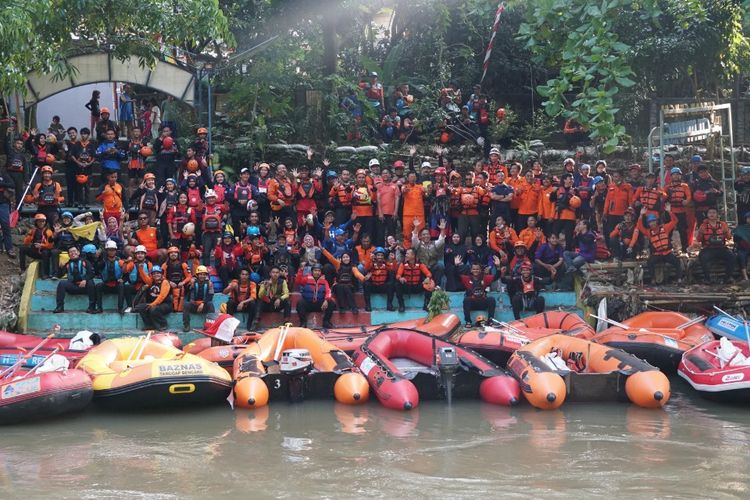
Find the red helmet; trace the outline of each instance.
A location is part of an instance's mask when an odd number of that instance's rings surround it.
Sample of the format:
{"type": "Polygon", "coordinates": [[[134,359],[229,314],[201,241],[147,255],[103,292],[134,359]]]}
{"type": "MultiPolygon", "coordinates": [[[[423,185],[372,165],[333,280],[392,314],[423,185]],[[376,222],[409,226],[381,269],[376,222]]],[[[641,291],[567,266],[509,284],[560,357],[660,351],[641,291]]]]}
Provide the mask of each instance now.
{"type": "Polygon", "coordinates": [[[447,175],[447,171],[446,171],[445,167],[439,167],[435,169],[434,173],[436,176],[439,175],[447,175]]]}
{"type": "Polygon", "coordinates": [[[393,167],[396,168],[404,168],[405,166],[404,162],[400,160],[398,160],[393,163],[393,167]]]}
{"type": "Polygon", "coordinates": [[[204,134],[208,134],[208,132],[207,128],[202,127],[197,129],[197,134],[199,135],[204,134]]]}
{"type": "Polygon", "coordinates": [[[110,110],[106,107],[102,107],[100,110],[100,114],[109,114],[110,112],[110,110]]]}

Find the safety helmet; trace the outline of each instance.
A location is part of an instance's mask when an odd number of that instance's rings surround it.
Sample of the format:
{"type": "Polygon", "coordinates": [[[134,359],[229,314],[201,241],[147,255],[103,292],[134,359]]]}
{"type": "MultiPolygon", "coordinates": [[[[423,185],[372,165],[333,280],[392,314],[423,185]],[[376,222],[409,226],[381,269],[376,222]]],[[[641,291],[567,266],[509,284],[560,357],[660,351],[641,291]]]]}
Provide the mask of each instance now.
{"type": "Polygon", "coordinates": [[[400,160],[398,160],[393,163],[393,167],[396,168],[404,168],[405,166],[404,162],[400,160]]]}
{"type": "Polygon", "coordinates": [[[105,107],[101,107],[100,110],[100,114],[105,114],[105,113],[109,114],[110,112],[109,108],[105,107]]]}
{"type": "Polygon", "coordinates": [[[522,248],[526,249],[527,247],[525,243],[523,241],[519,240],[515,242],[514,247],[515,248],[522,248]]]}
{"type": "Polygon", "coordinates": [[[425,161],[421,163],[421,168],[431,168],[432,166],[429,161],[425,161]]]}
{"type": "Polygon", "coordinates": [[[579,170],[585,170],[590,171],[591,169],[591,168],[590,164],[583,163],[585,164],[580,165],[579,170]]]}
{"type": "Polygon", "coordinates": [[[34,219],[35,221],[39,221],[39,220],[47,222],[46,221],[47,219],[45,214],[41,213],[37,213],[36,215],[35,213],[34,219]]]}
{"type": "Polygon", "coordinates": [[[153,173],[146,173],[144,176],[144,180],[154,179],[155,181],[156,177],[153,173]]]}
{"type": "Polygon", "coordinates": [[[227,231],[223,233],[222,237],[226,239],[227,238],[233,238],[233,234],[230,232],[227,231]]]}
{"type": "Polygon", "coordinates": [[[208,198],[212,197],[216,198],[217,196],[216,192],[212,189],[207,189],[205,193],[205,198],[208,198]]]}
{"type": "Polygon", "coordinates": [[[604,181],[604,178],[601,176],[597,176],[595,177],[594,177],[592,182],[594,186],[598,184],[599,183],[604,181]]]}
{"type": "Polygon", "coordinates": [[[248,226],[246,232],[248,236],[256,236],[260,235],[260,231],[258,227],[256,226],[248,226]]]}
{"type": "Polygon", "coordinates": [[[151,270],[151,274],[157,273],[161,274],[163,273],[162,269],[160,265],[154,265],[151,270]]]}
{"type": "Polygon", "coordinates": [[[61,214],[61,216],[64,218],[68,218],[72,219],[74,218],[72,213],[70,211],[66,211],[61,214]]]}
{"type": "Polygon", "coordinates": [[[147,253],[146,247],[143,245],[137,245],[135,249],[135,253],[147,253]]]}
{"type": "Polygon", "coordinates": [[[338,175],[335,171],[331,170],[329,170],[326,175],[328,178],[337,177],[338,175]]]}
{"type": "Polygon", "coordinates": [[[693,155],[691,158],[691,162],[695,162],[699,163],[702,162],[702,157],[699,155],[693,155]]]}
{"type": "Polygon", "coordinates": [[[213,175],[215,179],[215,177],[220,174],[224,176],[226,179],[226,175],[224,171],[222,170],[216,170],[213,175]]]}
{"type": "Polygon", "coordinates": [[[493,155],[494,154],[499,155],[501,154],[499,149],[495,147],[494,147],[490,149],[489,155],[493,155]]]}
{"type": "Polygon", "coordinates": [[[318,263],[316,263],[312,265],[311,269],[314,270],[319,269],[317,270],[322,270],[322,265],[318,263]]]}
{"type": "Polygon", "coordinates": [[[376,254],[380,253],[384,254],[386,253],[384,248],[382,247],[376,247],[374,250],[374,254],[376,254]]]}
{"type": "Polygon", "coordinates": [[[379,160],[376,158],[374,158],[370,160],[368,165],[369,167],[376,166],[374,165],[380,166],[379,160]]]}
{"type": "Polygon", "coordinates": [[[646,222],[649,223],[656,221],[657,221],[657,216],[652,214],[650,214],[646,216],[646,222]]]}
{"type": "Polygon", "coordinates": [[[678,167],[673,167],[670,172],[672,175],[679,174],[681,175],[682,174],[682,170],[678,167]]]}
{"type": "Polygon", "coordinates": [[[206,266],[202,265],[201,265],[196,268],[196,274],[208,274],[208,270],[206,266]]]}
{"type": "Polygon", "coordinates": [[[113,249],[118,249],[117,244],[115,241],[111,240],[107,240],[105,244],[105,248],[106,250],[113,249]]]}
{"type": "Polygon", "coordinates": [[[358,169],[355,174],[357,176],[361,175],[365,175],[366,177],[367,173],[366,170],[362,169],[358,169]]]}
{"type": "Polygon", "coordinates": [[[95,254],[97,250],[95,245],[89,243],[89,244],[84,245],[82,248],[82,253],[87,254],[95,254]]]}
{"type": "Polygon", "coordinates": [[[170,182],[176,185],[178,184],[174,178],[168,178],[165,180],[165,184],[170,182]]]}
{"type": "Polygon", "coordinates": [[[345,232],[343,229],[339,228],[334,231],[334,236],[341,236],[345,234],[345,232]]]}
{"type": "Polygon", "coordinates": [[[178,247],[174,246],[170,246],[167,250],[168,255],[169,254],[174,253],[180,253],[180,249],[178,247]]]}
{"type": "Polygon", "coordinates": [[[199,135],[204,134],[208,134],[208,132],[207,128],[203,127],[201,127],[197,129],[197,134],[199,135]]]}
{"type": "Polygon", "coordinates": [[[51,166],[46,165],[41,168],[41,172],[44,173],[54,173],[54,171],[51,166]]]}

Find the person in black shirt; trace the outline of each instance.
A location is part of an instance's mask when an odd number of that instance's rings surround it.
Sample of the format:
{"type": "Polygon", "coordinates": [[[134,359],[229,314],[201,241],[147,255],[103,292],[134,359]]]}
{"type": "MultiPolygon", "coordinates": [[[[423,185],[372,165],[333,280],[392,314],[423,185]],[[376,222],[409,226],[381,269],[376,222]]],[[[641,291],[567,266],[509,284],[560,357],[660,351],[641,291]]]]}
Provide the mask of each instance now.
{"type": "Polygon", "coordinates": [[[13,247],[10,223],[10,218],[11,206],[14,202],[14,197],[11,192],[15,190],[15,184],[7,174],[0,174],[0,225],[3,235],[3,244],[2,248],[11,258],[15,258],[16,254],[13,247]]]}
{"type": "Polygon", "coordinates": [[[96,314],[98,312],[96,301],[96,288],[93,280],[94,276],[93,269],[87,261],[80,258],[80,252],[78,248],[74,246],[68,249],[70,259],[66,266],[58,270],[58,278],[67,272],[67,279],[58,283],[56,297],[56,307],[54,311],[55,314],[64,312],[64,302],[66,294],[80,295],[87,294],[89,301],[89,306],[86,312],[90,314],[96,314]]]}

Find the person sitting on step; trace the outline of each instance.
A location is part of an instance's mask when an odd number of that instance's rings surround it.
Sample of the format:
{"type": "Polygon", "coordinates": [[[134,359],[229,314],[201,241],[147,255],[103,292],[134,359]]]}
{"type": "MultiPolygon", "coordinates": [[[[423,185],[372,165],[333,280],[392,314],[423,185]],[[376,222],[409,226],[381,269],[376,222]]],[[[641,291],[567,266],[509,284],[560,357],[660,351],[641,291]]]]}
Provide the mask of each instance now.
{"type": "Polygon", "coordinates": [[[213,300],[214,292],[213,282],[209,278],[207,266],[201,265],[197,267],[195,275],[189,287],[189,291],[185,294],[186,300],[183,305],[183,332],[190,332],[190,313],[204,314],[214,312],[213,300]]]}
{"type": "Polygon", "coordinates": [[[127,281],[125,285],[125,296],[128,306],[124,312],[129,312],[134,302],[135,296],[141,293],[141,290],[152,285],[153,279],[151,275],[152,265],[146,258],[147,251],[145,246],[140,245],[136,247],[134,252],[135,258],[129,257],[125,265],[125,274],[127,281]]]}
{"type": "Polygon", "coordinates": [[[430,284],[432,279],[432,274],[426,266],[416,260],[416,254],[413,248],[406,250],[405,261],[401,263],[396,274],[396,294],[399,305],[398,312],[405,312],[404,294],[423,294],[424,298],[423,305],[423,309],[426,311],[432,292],[430,284]]]}
{"type": "Polygon", "coordinates": [[[247,317],[246,327],[248,331],[254,330],[257,325],[256,305],[257,291],[256,283],[250,279],[250,271],[246,268],[240,269],[239,278],[232,280],[222,292],[230,297],[226,305],[226,311],[228,314],[235,315],[239,312],[246,313],[247,317]]]}
{"type": "Polygon", "coordinates": [[[134,311],[139,313],[143,322],[143,330],[166,330],[168,326],[166,316],[172,312],[172,302],[170,299],[171,288],[169,283],[164,277],[162,269],[159,265],[154,265],[151,269],[151,283],[144,288],[133,308],[134,311]]]}
{"type": "Polygon", "coordinates": [[[260,317],[261,312],[275,312],[282,311],[285,322],[290,317],[291,311],[291,307],[287,276],[287,271],[282,271],[278,266],[273,266],[269,273],[269,279],[261,282],[257,292],[256,311],[254,317],[255,321],[252,330],[257,326],[257,322],[260,317]]]}
{"type": "Polygon", "coordinates": [[[169,282],[172,290],[173,312],[182,312],[184,308],[184,302],[186,294],[186,289],[191,282],[193,277],[189,265],[181,260],[181,254],[180,249],[175,246],[172,246],[167,249],[168,258],[162,267],[166,278],[169,282]]]}
{"type": "MultiPolygon", "coordinates": [[[[73,214],[67,211],[62,213],[62,224],[54,223],[53,230],[54,237],[53,238],[54,247],[50,252],[50,259],[51,274],[54,280],[59,273],[59,269],[60,255],[69,251],[69,249],[77,244],[77,239],[71,231],[73,224],[73,214]]],[[[51,221],[49,215],[47,215],[47,222],[51,221]]]]}
{"type": "Polygon", "coordinates": [[[371,295],[374,293],[381,293],[386,294],[387,300],[387,311],[394,311],[393,300],[395,291],[394,278],[394,274],[385,259],[386,250],[382,247],[376,247],[370,265],[365,271],[365,280],[363,284],[365,304],[365,309],[368,313],[372,310],[371,303],[371,295]]]}
{"type": "Polygon", "coordinates": [[[27,234],[24,239],[23,244],[19,249],[20,267],[21,271],[25,271],[26,267],[26,258],[29,257],[40,260],[40,275],[41,279],[49,279],[50,252],[54,246],[53,242],[54,234],[47,226],[47,219],[45,215],[41,213],[37,213],[34,217],[34,226],[27,234]]]}
{"type": "Polygon", "coordinates": [[[512,288],[515,291],[511,299],[511,303],[514,316],[516,320],[520,319],[522,310],[533,311],[538,314],[544,311],[545,301],[540,292],[543,288],[543,284],[542,279],[532,274],[532,264],[526,263],[521,266],[521,275],[512,279],[512,288]]]}
{"type": "Polygon", "coordinates": [[[339,259],[334,256],[324,248],[320,247],[324,255],[334,267],[336,271],[335,282],[333,286],[333,290],[338,308],[342,311],[349,310],[353,313],[358,313],[354,295],[356,287],[355,278],[361,282],[365,280],[364,276],[352,262],[351,256],[348,252],[344,252],[339,259]]]}
{"type": "Polygon", "coordinates": [[[715,281],[711,272],[711,263],[722,262],[724,266],[725,273],[723,283],[727,284],[732,283],[733,279],[732,275],[734,270],[735,260],[735,255],[727,246],[727,242],[732,240],[732,234],[726,222],[720,220],[718,210],[714,207],[707,209],[706,218],[701,224],[698,229],[697,236],[697,240],[702,247],[698,256],[706,283],[712,284],[715,281]]]}
{"type": "Polygon", "coordinates": [[[80,252],[78,248],[74,246],[69,249],[69,260],[65,267],[58,271],[60,278],[62,274],[67,273],[67,279],[58,283],[57,288],[55,314],[64,312],[64,302],[66,294],[79,295],[87,295],[89,300],[89,305],[86,312],[90,314],[94,314],[98,312],[96,306],[96,291],[94,281],[94,270],[90,267],[86,261],[80,258],[80,252]]]}
{"type": "Polygon", "coordinates": [[[457,255],[455,258],[456,267],[455,268],[460,275],[460,279],[465,289],[465,296],[463,300],[463,311],[467,329],[472,326],[471,315],[471,311],[482,310],[487,310],[487,319],[493,319],[495,314],[496,304],[495,299],[487,296],[487,289],[496,277],[496,271],[492,268],[488,268],[486,273],[480,263],[474,263],[469,266],[460,267],[461,261],[461,256],[457,255]]]}
{"type": "Polygon", "coordinates": [[[680,283],[682,278],[682,270],[680,260],[676,257],[672,251],[671,240],[670,236],[677,224],[677,219],[671,215],[669,203],[667,203],[664,214],[667,219],[666,224],[659,224],[658,216],[651,214],[647,214],[647,210],[645,207],[641,209],[641,218],[638,219],[637,230],[633,237],[630,244],[630,249],[635,246],[640,234],[643,234],[650,243],[650,255],[646,264],[653,281],[655,273],[656,264],[661,262],[669,264],[674,268],[677,282],[680,283]],[[643,226],[644,217],[648,227],[643,226]]]}
{"type": "Polygon", "coordinates": [[[301,282],[300,291],[301,296],[297,305],[297,311],[301,327],[307,328],[307,316],[309,312],[317,311],[324,313],[322,328],[332,328],[331,318],[335,305],[331,295],[331,289],[328,282],[322,275],[322,267],[319,263],[312,266],[311,274],[303,277],[301,282]]]}
{"type": "Polygon", "coordinates": [[[97,275],[101,277],[101,282],[96,284],[97,309],[101,313],[103,309],[102,303],[104,294],[116,294],[118,298],[118,303],[117,310],[119,314],[123,314],[125,305],[125,287],[124,283],[125,271],[125,262],[117,256],[118,248],[116,242],[110,240],[105,243],[105,256],[100,262],[97,271],[97,275]]]}

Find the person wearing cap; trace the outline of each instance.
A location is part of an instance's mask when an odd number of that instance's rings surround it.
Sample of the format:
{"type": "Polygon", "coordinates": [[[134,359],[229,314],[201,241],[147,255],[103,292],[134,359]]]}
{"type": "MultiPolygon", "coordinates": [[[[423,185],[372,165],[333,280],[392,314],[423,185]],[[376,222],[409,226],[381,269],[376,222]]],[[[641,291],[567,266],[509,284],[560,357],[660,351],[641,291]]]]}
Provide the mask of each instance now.
{"type": "Polygon", "coordinates": [[[645,184],[644,180],[642,176],[642,169],[640,164],[635,163],[628,166],[628,177],[624,180],[635,190],[645,184]]]}
{"type": "Polygon", "coordinates": [[[650,244],[650,255],[646,264],[653,282],[656,264],[661,263],[668,264],[674,268],[676,281],[681,284],[682,276],[682,266],[680,260],[672,253],[672,248],[670,235],[677,225],[677,219],[671,215],[671,208],[668,203],[665,208],[664,215],[667,220],[664,224],[661,224],[657,215],[651,214],[647,214],[645,207],[641,209],[636,231],[629,245],[629,249],[634,249],[640,235],[642,234],[650,244]]]}
{"type": "Polygon", "coordinates": [[[152,265],[147,259],[147,251],[144,245],[139,245],[134,248],[133,253],[134,257],[128,257],[125,263],[125,296],[127,307],[125,312],[129,312],[136,296],[140,294],[141,290],[152,284],[153,280],[151,275],[152,265]]]}
{"type": "Polygon", "coordinates": [[[608,236],[610,243],[609,248],[616,260],[635,260],[636,255],[634,250],[635,245],[630,246],[633,238],[637,238],[635,219],[635,210],[629,206],[626,210],[622,221],[615,226],[608,236]]]}
{"type": "Polygon", "coordinates": [[[424,204],[428,194],[423,184],[417,183],[417,176],[415,172],[410,171],[407,176],[406,183],[401,186],[401,196],[403,197],[402,212],[403,245],[407,249],[411,247],[412,241],[411,236],[413,231],[420,232],[426,225],[424,204]],[[414,222],[417,220],[418,224],[415,228],[414,222]]]}
{"type": "Polygon", "coordinates": [[[145,286],[137,301],[133,307],[133,311],[139,313],[143,323],[142,328],[145,330],[160,330],[164,331],[168,328],[167,315],[171,313],[173,309],[173,305],[170,299],[171,288],[169,282],[164,276],[162,268],[156,264],[151,270],[151,275],[152,279],[151,283],[145,286]]]}
{"type": "Polygon", "coordinates": [[[155,174],[149,172],[144,175],[143,180],[139,186],[134,192],[129,201],[131,206],[135,208],[141,213],[147,213],[149,220],[149,224],[155,224],[158,214],[160,217],[166,214],[161,213],[161,205],[165,197],[164,193],[159,191],[156,184],[156,178],[155,174]]]}
{"type": "Polygon", "coordinates": [[[276,175],[268,183],[267,197],[270,202],[273,216],[283,218],[295,216],[294,209],[295,194],[297,190],[296,180],[288,178],[286,165],[280,164],[276,168],[276,175]]]}
{"type": "Polygon", "coordinates": [[[610,236],[615,227],[623,221],[627,209],[631,207],[633,199],[633,189],[631,185],[624,181],[624,175],[622,171],[617,170],[612,173],[612,181],[608,186],[604,204],[603,218],[605,239],[610,250],[613,254],[617,254],[616,250],[617,246],[611,243],[610,236]]]}
{"type": "Polygon", "coordinates": [[[179,150],[178,143],[172,135],[172,130],[170,126],[166,125],[162,127],[160,132],[156,132],[158,130],[155,125],[152,133],[155,138],[153,144],[153,148],[156,162],[155,167],[155,172],[157,184],[162,187],[166,178],[176,178],[176,163],[179,157],[179,150]]]}
{"type": "Polygon", "coordinates": [[[124,209],[123,192],[123,186],[117,182],[118,173],[114,172],[110,172],[105,183],[102,186],[96,196],[96,199],[102,203],[103,213],[103,221],[113,216],[119,221],[124,209]]]}
{"type": "Polygon", "coordinates": [[[502,172],[504,174],[504,178],[508,178],[508,169],[501,161],[501,153],[499,149],[493,146],[490,150],[487,162],[484,165],[484,169],[488,172],[490,183],[495,184],[499,182],[496,177],[498,172],[502,172]]]}
{"type": "Polygon", "coordinates": [[[106,177],[111,172],[115,172],[119,174],[121,167],[120,162],[126,159],[127,155],[125,151],[119,148],[116,135],[116,131],[112,129],[108,129],[104,133],[103,137],[100,141],[96,151],[96,157],[100,164],[102,170],[102,174],[106,177]]]}
{"type": "Polygon", "coordinates": [[[689,184],[692,189],[693,184],[697,182],[699,176],[698,171],[699,168],[702,164],[702,157],[696,154],[691,157],[690,162],[690,167],[688,172],[684,174],[684,181],[689,184]]]}
{"type": "Polygon", "coordinates": [[[400,186],[406,182],[405,169],[405,163],[400,160],[396,160],[393,165],[393,179],[396,184],[400,186]]]}
{"type": "Polygon", "coordinates": [[[740,174],[734,185],[736,196],[736,208],[738,217],[738,221],[742,221],[744,218],[744,214],[750,211],[750,165],[744,165],[740,167],[740,174]]]}
{"type": "Polygon", "coordinates": [[[527,262],[520,266],[520,275],[510,279],[509,289],[515,291],[510,299],[514,317],[518,321],[521,317],[521,311],[533,311],[537,314],[543,313],[545,306],[545,299],[540,293],[544,288],[542,279],[532,274],[532,265],[527,262]]]}
{"type": "Polygon", "coordinates": [[[48,229],[46,215],[39,213],[34,216],[34,225],[29,231],[23,240],[23,244],[19,250],[20,271],[25,271],[26,267],[26,258],[30,257],[40,261],[40,279],[49,279],[50,252],[54,245],[53,241],[54,233],[48,229]]]}
{"type": "Polygon", "coordinates": [[[379,245],[383,245],[388,235],[396,236],[396,220],[401,192],[398,186],[393,182],[390,170],[384,169],[381,175],[381,181],[377,186],[376,196],[377,200],[376,206],[378,219],[374,236],[375,243],[379,245]]]}
{"type": "Polygon", "coordinates": [[[96,274],[101,278],[100,282],[96,283],[96,307],[99,312],[102,312],[103,295],[108,294],[116,294],[118,298],[117,310],[119,314],[123,314],[125,306],[125,262],[117,256],[118,248],[116,241],[108,240],[105,244],[105,257],[98,263],[96,274]]]}
{"type": "Polygon", "coordinates": [[[273,266],[270,270],[268,279],[261,282],[258,288],[256,304],[256,309],[254,317],[256,324],[262,312],[282,312],[285,323],[291,315],[291,307],[289,289],[287,281],[282,275],[282,272],[278,266],[273,266]]]}
{"type": "Polygon", "coordinates": [[[213,189],[207,189],[205,193],[206,202],[201,219],[202,234],[203,254],[203,264],[207,266],[211,264],[211,260],[216,246],[219,242],[222,236],[225,217],[224,206],[218,203],[216,193],[213,189]]]}
{"type": "Polygon", "coordinates": [[[487,311],[487,315],[488,319],[493,319],[496,307],[496,300],[492,297],[488,297],[487,292],[488,287],[495,281],[497,270],[493,267],[489,267],[486,272],[481,263],[476,262],[462,266],[462,257],[457,254],[454,258],[454,268],[465,290],[465,295],[463,301],[463,310],[465,323],[465,327],[469,329],[472,325],[471,314],[472,311],[487,311]]]}
{"type": "Polygon", "coordinates": [[[234,234],[241,235],[243,232],[243,223],[247,222],[248,215],[251,209],[259,207],[259,197],[257,188],[250,182],[250,169],[245,167],[240,170],[239,179],[233,186],[228,194],[228,198],[230,203],[230,213],[234,234]]]}
{"type": "Polygon", "coordinates": [[[195,157],[201,166],[202,171],[205,168],[207,172],[208,161],[212,159],[212,156],[208,139],[208,129],[204,127],[199,127],[196,131],[196,137],[191,146],[195,153],[195,157]]]}
{"type": "Polygon", "coordinates": [[[228,207],[227,194],[230,190],[231,185],[227,182],[226,173],[222,170],[217,170],[213,172],[212,187],[217,196],[217,203],[224,205],[225,213],[228,213],[228,207]]]}
{"type": "Polygon", "coordinates": [[[748,263],[748,256],[750,256],[750,211],[743,213],[743,217],[737,227],[733,230],[732,234],[740,267],[740,271],[743,281],[748,281],[747,265],[748,263]]]}
{"type": "Polygon", "coordinates": [[[50,225],[54,226],[58,219],[59,208],[64,201],[61,185],[52,179],[53,173],[52,167],[48,166],[44,166],[40,169],[42,178],[33,188],[31,192],[32,197],[39,213],[43,213],[46,217],[50,225]]]}
{"type": "Polygon", "coordinates": [[[699,227],[697,233],[697,238],[702,248],[699,253],[698,257],[702,268],[705,281],[710,284],[715,282],[710,264],[723,263],[725,274],[723,282],[728,284],[733,282],[732,274],[733,274],[736,255],[728,248],[727,243],[731,241],[732,235],[727,224],[719,219],[718,209],[714,207],[710,207],[706,213],[706,217],[699,227]]]}
{"type": "MultiPolygon", "coordinates": [[[[55,280],[59,272],[59,263],[61,254],[68,252],[70,248],[76,246],[76,238],[71,231],[73,227],[73,214],[67,211],[62,213],[61,219],[61,223],[53,225],[53,237],[54,247],[50,252],[50,265],[52,278],[55,280]]],[[[47,221],[49,224],[49,217],[47,221]]]]}
{"type": "Polygon", "coordinates": [[[722,198],[723,192],[720,182],[714,179],[709,172],[707,165],[701,164],[697,169],[697,178],[694,183],[690,186],[693,193],[693,202],[695,209],[696,219],[697,225],[701,225],[707,217],[708,210],[716,207],[722,198]]]}
{"type": "Polygon", "coordinates": [[[299,318],[300,326],[306,329],[308,314],[315,311],[324,313],[322,328],[332,328],[333,326],[331,322],[332,314],[335,307],[329,283],[322,275],[322,266],[319,264],[314,264],[311,269],[311,273],[302,277],[299,288],[301,296],[297,304],[297,311],[299,318]]]}
{"type": "Polygon", "coordinates": [[[638,212],[641,208],[645,208],[647,214],[659,215],[663,210],[664,204],[667,199],[667,195],[658,185],[656,181],[656,175],[652,172],[645,174],[645,184],[635,189],[633,200],[634,209],[638,212]]]}
{"type": "Polygon", "coordinates": [[[186,288],[185,299],[183,306],[183,331],[186,332],[190,331],[190,314],[196,313],[201,314],[206,314],[214,312],[214,306],[213,302],[214,292],[213,282],[209,278],[207,266],[201,265],[196,268],[195,275],[190,283],[186,288]]]}
{"type": "Polygon", "coordinates": [[[688,237],[688,230],[687,211],[692,199],[692,194],[688,184],[682,181],[682,170],[678,167],[672,167],[670,171],[670,183],[666,187],[667,199],[670,203],[672,215],[677,218],[677,224],[676,229],[679,233],[682,252],[686,252],[692,239],[688,237]]]}
{"type": "Polygon", "coordinates": [[[233,279],[222,292],[230,297],[226,305],[226,310],[227,314],[235,315],[238,313],[246,313],[246,330],[251,331],[256,329],[258,316],[256,315],[257,303],[257,286],[255,282],[250,279],[250,271],[245,268],[240,270],[238,279],[233,279]]]}
{"type": "Polygon", "coordinates": [[[56,307],[53,312],[56,314],[65,312],[64,303],[66,294],[79,295],[87,295],[89,300],[89,305],[86,312],[90,314],[94,314],[98,312],[96,305],[96,291],[94,281],[94,271],[90,266],[88,262],[81,258],[80,250],[73,245],[68,251],[69,255],[69,260],[65,267],[58,270],[57,277],[60,278],[67,273],[67,279],[59,282],[57,286],[56,297],[56,307]]]}
{"type": "Polygon", "coordinates": [[[107,137],[107,132],[111,132],[116,139],[119,135],[120,129],[117,123],[110,119],[110,110],[106,107],[102,107],[100,111],[100,118],[96,124],[95,129],[97,143],[101,143],[109,141],[107,137]]]}

